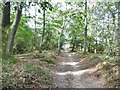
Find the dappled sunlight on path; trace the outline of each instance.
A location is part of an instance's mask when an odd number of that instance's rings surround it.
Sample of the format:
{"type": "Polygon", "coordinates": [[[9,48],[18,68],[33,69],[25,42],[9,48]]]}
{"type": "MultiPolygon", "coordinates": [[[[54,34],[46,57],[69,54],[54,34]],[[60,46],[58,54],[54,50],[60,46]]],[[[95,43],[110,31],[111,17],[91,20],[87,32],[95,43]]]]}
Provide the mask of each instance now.
{"type": "Polygon", "coordinates": [[[95,71],[95,68],[90,68],[82,70],[80,67],[81,66],[80,63],[80,58],[79,58],[74,54],[76,53],[70,53],[69,51],[65,51],[61,54],[63,55],[58,58],[58,62],[55,68],[57,69],[52,71],[54,72],[52,72],[54,75],[54,82],[52,87],[65,88],[103,88],[104,83],[101,83],[105,81],[100,80],[96,77],[92,76],[91,73],[95,71]]]}
{"type": "Polygon", "coordinates": [[[75,66],[80,63],[78,62],[63,62],[58,64],[63,65],[68,65],[75,66]]]}
{"type": "Polygon", "coordinates": [[[74,71],[60,72],[56,72],[57,75],[80,75],[78,76],[85,74],[87,72],[92,72],[96,70],[93,69],[88,69],[84,70],[74,71]]]}

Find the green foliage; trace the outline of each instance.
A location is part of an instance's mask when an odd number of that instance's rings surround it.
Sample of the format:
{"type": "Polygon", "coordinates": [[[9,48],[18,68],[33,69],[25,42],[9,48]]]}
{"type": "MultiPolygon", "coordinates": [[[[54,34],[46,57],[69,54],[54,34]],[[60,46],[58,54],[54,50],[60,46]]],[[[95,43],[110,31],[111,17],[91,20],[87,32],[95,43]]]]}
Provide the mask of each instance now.
{"type": "Polygon", "coordinates": [[[48,8],[51,12],[53,8],[51,4],[50,3],[50,2],[45,1],[40,3],[39,3],[42,9],[48,10],[46,9],[48,8]]]}
{"type": "Polygon", "coordinates": [[[48,54],[48,51],[47,50],[43,50],[42,53],[43,54],[48,54]]]}
{"type": "Polygon", "coordinates": [[[2,83],[3,87],[6,86],[7,86],[11,85],[12,87],[14,81],[14,85],[16,80],[11,79],[14,77],[10,77],[12,76],[8,73],[12,71],[13,71],[12,65],[18,63],[19,62],[13,55],[9,55],[4,53],[2,55],[2,83]],[[4,86],[4,84],[5,84],[5,85],[4,86]]]}
{"type": "Polygon", "coordinates": [[[110,76],[107,81],[111,86],[113,88],[120,88],[120,79],[115,77],[110,76]]]}
{"type": "Polygon", "coordinates": [[[46,58],[45,59],[41,59],[41,61],[46,62],[49,64],[55,64],[55,63],[52,59],[46,58]]]}
{"type": "Polygon", "coordinates": [[[32,41],[31,43],[32,39],[33,33],[31,29],[25,24],[25,19],[23,18],[20,24],[16,35],[14,48],[14,52],[15,54],[22,53],[20,54],[30,52],[32,49],[32,41]]]}
{"type": "Polygon", "coordinates": [[[18,59],[17,59],[12,55],[8,55],[10,54],[3,53],[2,56],[2,64],[5,65],[3,64],[7,65],[11,64],[9,65],[13,64],[17,64],[15,63],[19,62],[18,59]]]}

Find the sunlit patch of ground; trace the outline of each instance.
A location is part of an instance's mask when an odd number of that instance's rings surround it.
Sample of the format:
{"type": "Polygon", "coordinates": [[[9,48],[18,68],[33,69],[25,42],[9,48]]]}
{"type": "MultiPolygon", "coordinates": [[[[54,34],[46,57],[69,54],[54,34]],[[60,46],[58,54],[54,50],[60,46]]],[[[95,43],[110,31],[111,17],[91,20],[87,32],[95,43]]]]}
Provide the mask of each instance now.
{"type": "Polygon", "coordinates": [[[63,65],[68,65],[75,66],[79,64],[79,62],[63,62],[58,64],[63,65]]]}
{"type": "Polygon", "coordinates": [[[88,69],[76,71],[72,71],[62,72],[56,72],[57,75],[72,75],[77,76],[78,75],[79,76],[85,74],[87,72],[94,72],[96,70],[92,68],[93,69],[88,69]]]}

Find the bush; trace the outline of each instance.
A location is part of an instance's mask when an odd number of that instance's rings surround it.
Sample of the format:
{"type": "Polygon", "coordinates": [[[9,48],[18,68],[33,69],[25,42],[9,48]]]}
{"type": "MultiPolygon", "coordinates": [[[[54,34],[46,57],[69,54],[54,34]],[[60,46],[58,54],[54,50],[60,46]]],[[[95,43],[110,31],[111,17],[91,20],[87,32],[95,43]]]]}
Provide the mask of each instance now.
{"type": "Polygon", "coordinates": [[[46,58],[44,59],[43,59],[40,61],[47,62],[49,64],[55,64],[55,62],[53,62],[53,60],[46,58]]]}
{"type": "Polygon", "coordinates": [[[42,53],[43,54],[48,54],[48,51],[47,50],[43,50],[42,53]]]}

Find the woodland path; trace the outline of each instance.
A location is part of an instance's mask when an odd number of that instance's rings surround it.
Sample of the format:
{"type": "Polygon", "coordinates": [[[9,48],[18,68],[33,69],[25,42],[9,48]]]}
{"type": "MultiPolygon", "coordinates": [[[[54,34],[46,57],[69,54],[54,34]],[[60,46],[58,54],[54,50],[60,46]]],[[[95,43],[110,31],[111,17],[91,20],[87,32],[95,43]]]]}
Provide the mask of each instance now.
{"type": "Polygon", "coordinates": [[[91,73],[95,71],[95,68],[90,68],[82,70],[80,66],[79,60],[80,62],[80,57],[79,57],[73,53],[72,53],[68,51],[64,51],[58,58],[58,62],[55,68],[52,73],[54,78],[52,86],[53,88],[57,87],[58,88],[104,88],[105,82],[105,80],[92,75],[91,73]]]}

